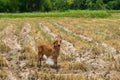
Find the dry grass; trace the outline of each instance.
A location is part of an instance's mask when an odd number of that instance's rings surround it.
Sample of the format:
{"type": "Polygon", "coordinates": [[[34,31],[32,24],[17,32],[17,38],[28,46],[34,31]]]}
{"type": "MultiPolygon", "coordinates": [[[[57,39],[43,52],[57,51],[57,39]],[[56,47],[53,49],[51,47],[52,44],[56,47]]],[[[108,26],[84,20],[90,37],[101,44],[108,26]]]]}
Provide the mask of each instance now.
{"type": "Polygon", "coordinates": [[[6,70],[0,70],[0,80],[7,80],[7,75],[8,75],[6,70]]]}
{"type": "MultiPolygon", "coordinates": [[[[71,42],[73,42],[73,43],[77,49],[82,49],[90,46],[94,44],[92,44],[88,43],[79,39],[74,36],[72,35],[74,34],[70,34],[66,32],[63,29],[59,28],[61,29],[56,28],[56,26],[52,24],[57,23],[58,23],[67,28],[78,34],[81,34],[88,37],[92,38],[97,41],[100,42],[104,42],[110,45],[111,46],[112,46],[119,50],[120,48],[119,42],[120,34],[119,36],[120,29],[119,24],[120,20],[118,19],[98,19],[76,18],[63,18],[65,19],[57,18],[44,18],[44,20],[43,18],[41,22],[47,26],[55,33],[62,36],[65,39],[71,42]]],[[[39,22],[39,21],[38,19],[38,24],[39,22]]]]}
{"type": "Polygon", "coordinates": [[[0,52],[7,52],[11,49],[7,46],[6,46],[4,42],[0,40],[0,52]]]}
{"type": "Polygon", "coordinates": [[[112,46],[113,46],[118,49],[120,49],[119,47],[120,45],[118,47],[119,42],[117,42],[120,37],[119,32],[120,32],[120,28],[119,24],[120,20],[118,19],[88,19],[90,18],[86,19],[83,18],[79,19],[80,18],[76,19],[74,18],[70,19],[66,18],[64,19],[54,20],[52,19],[53,24],[55,22],[56,22],[69,29],[75,32],[76,33],[84,35],[88,37],[90,37],[97,41],[101,42],[103,41],[111,45],[112,46]]]}
{"type": "MultiPolygon", "coordinates": [[[[109,66],[106,66],[109,71],[119,71],[120,69],[120,58],[118,54],[112,54],[111,52],[104,50],[105,49],[98,46],[95,46],[95,44],[85,41],[67,32],[63,29],[62,28],[58,28],[52,23],[58,23],[67,28],[78,34],[80,34],[90,37],[99,42],[104,42],[114,47],[118,50],[120,49],[120,44],[119,40],[120,36],[119,30],[120,32],[120,28],[119,24],[120,20],[118,19],[112,19],[110,18],[102,19],[80,18],[70,18],[66,17],[68,18],[14,18],[12,19],[8,18],[0,19],[0,25],[1,23],[0,30],[2,30],[7,26],[10,24],[12,24],[16,27],[13,28],[16,30],[16,35],[19,36],[20,36],[20,32],[25,23],[29,23],[32,27],[31,35],[37,37],[40,42],[46,41],[48,42],[52,42],[51,37],[47,34],[42,31],[39,27],[39,24],[40,22],[44,24],[49,28],[53,31],[52,32],[58,35],[62,36],[62,38],[72,43],[76,49],[81,51],[82,54],[80,55],[84,55],[84,51],[83,53],[82,51],[92,48],[92,50],[88,55],[88,56],[93,57],[95,57],[95,60],[100,59],[104,61],[109,63],[109,66]]],[[[27,61],[25,64],[27,65],[26,68],[34,68],[39,70],[32,74],[31,74],[30,78],[34,80],[34,78],[38,78],[42,80],[86,80],[98,80],[98,78],[102,76],[100,76],[97,78],[96,78],[93,76],[92,76],[88,78],[87,75],[88,74],[84,75],[81,73],[85,73],[89,72],[91,66],[88,66],[91,64],[86,64],[86,62],[81,62],[83,61],[78,62],[74,62],[75,58],[75,56],[71,55],[65,55],[64,53],[60,53],[60,57],[58,60],[59,70],[59,74],[56,74],[56,70],[50,66],[44,64],[41,68],[38,69],[37,66],[37,53],[30,47],[33,47],[29,45],[25,45],[21,47],[23,47],[23,51],[24,52],[20,53],[19,59],[22,63],[22,61],[27,61]]],[[[8,49],[3,42],[0,42],[0,51],[8,52],[9,51],[9,47],[8,49]]],[[[4,67],[5,66],[7,65],[5,60],[4,57],[0,55],[0,66],[4,67]]],[[[0,77],[2,77],[2,79],[7,75],[6,71],[2,70],[0,70],[0,77]]],[[[110,79],[112,80],[116,79],[115,77],[113,78],[110,79]]]]}
{"type": "Polygon", "coordinates": [[[35,67],[37,66],[37,54],[31,47],[27,45],[28,46],[24,46],[23,49],[24,52],[20,54],[22,55],[19,56],[19,60],[27,60],[29,61],[25,64],[28,66],[35,67]]]}
{"type": "Polygon", "coordinates": [[[86,77],[85,77],[79,74],[78,75],[72,74],[59,74],[61,75],[57,74],[59,75],[55,74],[40,74],[40,79],[43,80],[84,80],[88,78],[86,77]]]}
{"type": "Polygon", "coordinates": [[[8,65],[5,59],[4,58],[1,54],[0,52],[0,68],[7,67],[8,65]]]}
{"type": "Polygon", "coordinates": [[[72,55],[67,55],[63,53],[60,53],[60,60],[63,61],[74,61],[75,59],[76,58],[72,55]]]}
{"type": "Polygon", "coordinates": [[[114,61],[113,59],[110,65],[109,64],[109,69],[112,70],[120,71],[120,56],[116,56],[114,59],[114,61]]]}
{"type": "Polygon", "coordinates": [[[102,49],[99,47],[96,46],[92,48],[92,55],[101,55],[99,54],[103,53],[102,49]]]}
{"type": "Polygon", "coordinates": [[[78,70],[87,71],[87,65],[85,63],[81,62],[72,62],[70,63],[69,64],[68,69],[71,70],[78,70]]]}
{"type": "Polygon", "coordinates": [[[24,52],[20,54],[22,55],[19,56],[20,60],[25,59],[29,59],[36,58],[37,54],[38,53],[35,53],[33,49],[31,47],[27,45],[28,46],[24,46],[23,49],[24,52]]]}
{"type": "Polygon", "coordinates": [[[52,22],[48,23],[48,22],[44,20],[45,22],[42,23],[45,24],[48,28],[52,30],[52,32],[60,36],[64,39],[74,44],[74,45],[77,49],[78,50],[79,50],[90,47],[90,44],[85,41],[81,40],[73,35],[74,34],[71,34],[67,32],[63,29],[62,28],[58,28],[51,23],[52,22]],[[81,46],[81,44],[82,44],[82,45],[81,46]]]}

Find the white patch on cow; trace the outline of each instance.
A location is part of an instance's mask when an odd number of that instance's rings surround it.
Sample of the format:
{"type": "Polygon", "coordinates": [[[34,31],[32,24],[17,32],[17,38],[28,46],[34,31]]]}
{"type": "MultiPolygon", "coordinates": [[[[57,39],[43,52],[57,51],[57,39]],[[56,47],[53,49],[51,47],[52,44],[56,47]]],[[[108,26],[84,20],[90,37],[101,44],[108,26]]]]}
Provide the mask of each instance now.
{"type": "Polygon", "coordinates": [[[54,63],[53,59],[49,58],[47,58],[46,63],[46,64],[50,65],[54,65],[54,63]]]}

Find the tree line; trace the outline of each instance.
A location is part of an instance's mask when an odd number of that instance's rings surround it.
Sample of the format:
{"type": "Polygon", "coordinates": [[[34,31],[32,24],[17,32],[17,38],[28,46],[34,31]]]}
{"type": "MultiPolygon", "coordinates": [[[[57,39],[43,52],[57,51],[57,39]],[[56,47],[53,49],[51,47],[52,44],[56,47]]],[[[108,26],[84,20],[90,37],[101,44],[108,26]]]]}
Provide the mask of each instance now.
{"type": "Polygon", "coordinates": [[[59,10],[61,11],[73,9],[74,10],[80,9],[81,10],[106,10],[106,9],[111,10],[119,10],[120,8],[120,0],[0,0],[0,12],[36,12],[34,11],[39,12],[43,12],[54,11],[59,10]]]}

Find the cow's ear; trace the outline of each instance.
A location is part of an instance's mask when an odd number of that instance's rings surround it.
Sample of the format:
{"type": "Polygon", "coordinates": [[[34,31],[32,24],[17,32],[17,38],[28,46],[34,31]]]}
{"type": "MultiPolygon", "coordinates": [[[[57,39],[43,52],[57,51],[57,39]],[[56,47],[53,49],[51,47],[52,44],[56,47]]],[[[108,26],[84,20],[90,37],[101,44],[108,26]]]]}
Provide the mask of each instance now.
{"type": "Polygon", "coordinates": [[[54,43],[54,46],[57,42],[58,41],[54,41],[53,45],[54,43]]]}

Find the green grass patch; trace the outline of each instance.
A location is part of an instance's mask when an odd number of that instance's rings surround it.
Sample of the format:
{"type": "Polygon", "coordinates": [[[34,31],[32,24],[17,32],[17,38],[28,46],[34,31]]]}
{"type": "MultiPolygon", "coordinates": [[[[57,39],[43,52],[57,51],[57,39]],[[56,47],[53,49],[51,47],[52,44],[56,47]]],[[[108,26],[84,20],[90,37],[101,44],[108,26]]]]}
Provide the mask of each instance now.
{"type": "Polygon", "coordinates": [[[120,19],[120,10],[108,10],[107,12],[111,14],[110,18],[115,18],[120,19]]]}
{"type": "Polygon", "coordinates": [[[106,12],[111,13],[120,13],[120,10],[109,10],[106,12]]]}
{"type": "Polygon", "coordinates": [[[83,17],[98,18],[105,18],[110,16],[111,14],[106,11],[98,10],[67,10],[69,11],[59,12],[60,11],[52,12],[46,12],[42,13],[44,12],[40,12],[26,13],[0,13],[0,18],[16,18],[31,17],[83,17]]]}

